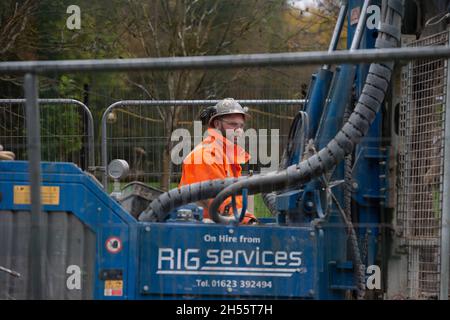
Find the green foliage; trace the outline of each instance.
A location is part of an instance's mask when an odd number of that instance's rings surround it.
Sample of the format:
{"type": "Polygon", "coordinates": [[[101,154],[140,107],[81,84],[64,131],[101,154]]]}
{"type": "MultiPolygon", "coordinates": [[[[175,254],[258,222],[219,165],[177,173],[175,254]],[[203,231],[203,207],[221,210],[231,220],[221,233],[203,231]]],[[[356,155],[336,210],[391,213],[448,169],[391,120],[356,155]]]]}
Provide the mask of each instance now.
{"type": "MultiPolygon", "coordinates": [[[[77,105],[45,105],[41,107],[41,125],[42,147],[42,158],[46,160],[71,161],[71,155],[81,151],[82,145],[82,137],[85,133],[81,129],[83,128],[82,119],[77,105]]],[[[75,96],[73,89],[73,79],[66,75],[61,75],[57,91],[63,96],[75,96]]]]}
{"type": "MultiPolygon", "coordinates": [[[[126,44],[120,39],[122,32],[117,26],[126,3],[120,0],[100,0],[94,1],[80,0],[76,1],[70,0],[39,1],[38,13],[36,18],[37,36],[36,54],[40,60],[101,59],[108,58],[119,58],[127,55],[123,49],[126,44]],[[66,20],[71,15],[66,12],[68,5],[79,5],[81,12],[81,29],[69,30],[66,25],[66,20]]],[[[75,73],[40,78],[41,82],[40,96],[47,98],[70,98],[79,100],[87,104],[94,116],[94,123],[99,124],[102,113],[109,103],[122,97],[114,98],[114,92],[119,88],[126,87],[124,74],[104,73],[75,73]]],[[[75,129],[81,126],[81,117],[79,113],[75,117],[76,107],[64,115],[56,114],[63,121],[70,120],[76,123],[66,125],[59,129],[60,134],[68,136],[73,135],[75,129]]],[[[70,153],[76,148],[80,149],[81,141],[77,140],[66,146],[65,153],[70,153]]],[[[49,113],[43,120],[44,127],[49,120],[49,127],[53,124],[54,120],[47,117],[52,117],[49,113]]],[[[100,136],[98,130],[96,136],[98,144],[100,136]]],[[[51,148],[49,153],[57,147],[51,148]]]]}
{"type": "Polygon", "coordinates": [[[73,161],[72,156],[81,151],[82,145],[82,136],[84,133],[80,131],[81,116],[75,107],[69,107],[57,105],[47,105],[42,112],[41,130],[42,144],[42,160],[59,161],[73,161]]]}
{"type": "Polygon", "coordinates": [[[254,196],[254,213],[257,218],[268,218],[272,217],[272,216],[269,210],[264,203],[261,194],[258,194],[254,196]]]}

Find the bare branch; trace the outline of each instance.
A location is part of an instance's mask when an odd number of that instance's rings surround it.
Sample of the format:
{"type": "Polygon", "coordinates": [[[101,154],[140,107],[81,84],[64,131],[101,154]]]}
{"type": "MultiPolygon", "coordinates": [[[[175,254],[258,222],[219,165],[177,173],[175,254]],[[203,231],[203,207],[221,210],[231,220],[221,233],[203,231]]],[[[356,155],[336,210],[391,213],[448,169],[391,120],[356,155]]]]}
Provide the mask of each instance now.
{"type": "Polygon", "coordinates": [[[2,30],[0,37],[0,54],[4,54],[9,51],[11,47],[15,44],[17,39],[24,31],[28,23],[30,17],[33,13],[33,11],[36,7],[32,0],[27,0],[20,7],[17,2],[13,13],[9,19],[7,19],[6,24],[2,26],[0,24],[0,30],[2,30]]]}
{"type": "Polygon", "coordinates": [[[172,18],[170,12],[170,8],[169,10],[168,3],[170,1],[165,0],[161,0],[160,2],[162,7],[164,10],[164,12],[166,15],[168,26],[171,27],[173,26],[172,22],[172,18]]]}
{"type": "MultiPolygon", "coordinates": [[[[180,41],[181,50],[182,50],[184,56],[188,56],[188,53],[186,49],[185,40],[185,34],[187,27],[186,16],[187,18],[186,9],[184,6],[184,10],[176,10],[181,12],[183,14],[182,25],[178,27],[177,34],[178,38],[180,41]]],[[[186,4],[184,3],[183,3],[184,5],[186,4]]]]}
{"type": "Polygon", "coordinates": [[[146,17],[147,23],[152,33],[157,54],[160,58],[162,56],[161,53],[160,45],[158,35],[157,29],[153,26],[152,21],[149,16],[145,7],[143,3],[142,6],[145,19],[146,17]]]}

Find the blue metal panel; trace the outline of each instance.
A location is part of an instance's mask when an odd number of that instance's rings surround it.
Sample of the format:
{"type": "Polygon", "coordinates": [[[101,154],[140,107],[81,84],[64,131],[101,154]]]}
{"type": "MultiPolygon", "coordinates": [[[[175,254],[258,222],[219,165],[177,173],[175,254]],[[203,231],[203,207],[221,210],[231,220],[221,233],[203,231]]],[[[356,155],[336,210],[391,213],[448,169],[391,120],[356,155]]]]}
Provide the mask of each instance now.
{"type": "MultiPolygon", "coordinates": [[[[313,75],[306,100],[307,100],[304,110],[308,114],[309,120],[308,132],[306,132],[306,140],[313,139],[317,132],[328,94],[333,77],[333,72],[324,68],[320,68],[317,73],[313,75]]],[[[303,155],[300,146],[304,144],[303,143],[296,143],[293,154],[289,160],[289,165],[299,163],[303,155]]],[[[306,126],[303,122],[301,126],[306,126]]]]}
{"type": "Polygon", "coordinates": [[[287,211],[294,210],[298,209],[300,197],[302,196],[303,192],[304,191],[295,190],[287,192],[286,192],[277,196],[276,201],[276,206],[277,210],[282,211],[287,211]]]}
{"type": "Polygon", "coordinates": [[[160,224],[160,223],[142,225],[140,238],[141,248],[141,255],[139,298],[151,298],[161,294],[170,295],[192,295],[233,297],[237,296],[284,297],[293,297],[312,298],[316,295],[317,243],[315,232],[312,237],[313,228],[264,227],[178,224],[173,223],[160,224]]]}
{"type": "Polygon", "coordinates": [[[334,138],[342,126],[344,113],[351,96],[352,88],[355,75],[355,65],[344,65],[336,69],[337,70],[331,93],[329,102],[326,106],[316,136],[316,144],[317,150],[324,148],[329,143],[332,138],[334,138]]]}
{"type": "Polygon", "coordinates": [[[308,100],[305,110],[308,114],[310,122],[309,133],[308,131],[307,136],[310,140],[314,138],[316,134],[322,114],[325,103],[333,76],[333,73],[329,70],[327,70],[322,68],[313,76],[313,80],[311,84],[312,88],[310,96],[306,99],[308,100]]]}
{"type": "Polygon", "coordinates": [[[354,275],[353,264],[350,262],[341,263],[339,264],[333,261],[334,262],[330,262],[329,268],[330,272],[330,288],[336,290],[355,290],[354,279],[354,275]]]}
{"type": "MultiPolygon", "coordinates": [[[[100,186],[73,164],[69,163],[48,163],[42,162],[42,186],[60,186],[60,202],[55,205],[43,205],[43,210],[50,212],[69,212],[76,216],[81,222],[89,227],[95,234],[95,249],[96,253],[95,272],[87,277],[95,279],[94,299],[130,299],[134,298],[136,280],[137,260],[137,221],[105,193],[100,186]],[[105,296],[106,279],[100,279],[99,275],[112,270],[119,271],[123,274],[123,286],[120,292],[113,296],[105,296]],[[116,252],[108,250],[107,240],[115,237],[121,242],[120,249],[116,252]]],[[[14,186],[23,185],[28,185],[28,163],[21,161],[1,161],[0,166],[0,191],[2,198],[0,205],[0,210],[21,211],[30,212],[30,205],[14,204],[14,186]]],[[[72,247],[82,255],[82,249],[74,243],[72,247]]]]}

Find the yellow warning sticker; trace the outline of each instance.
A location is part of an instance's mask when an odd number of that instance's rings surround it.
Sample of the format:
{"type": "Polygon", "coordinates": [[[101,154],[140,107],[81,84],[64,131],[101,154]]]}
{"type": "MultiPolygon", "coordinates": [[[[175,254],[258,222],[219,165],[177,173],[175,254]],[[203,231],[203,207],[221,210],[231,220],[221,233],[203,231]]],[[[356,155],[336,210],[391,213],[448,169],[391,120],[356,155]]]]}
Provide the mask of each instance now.
{"type": "Polygon", "coordinates": [[[106,280],[105,283],[105,289],[122,289],[123,287],[123,281],[121,280],[106,280]]]}
{"type": "MultiPolygon", "coordinates": [[[[43,205],[59,205],[60,201],[60,186],[41,186],[41,201],[43,205]]],[[[21,205],[31,204],[30,195],[30,186],[16,185],[13,192],[14,196],[14,204],[21,205]]]]}
{"type": "Polygon", "coordinates": [[[104,295],[107,296],[122,296],[123,294],[123,281],[121,280],[106,280],[105,283],[104,295]]]}

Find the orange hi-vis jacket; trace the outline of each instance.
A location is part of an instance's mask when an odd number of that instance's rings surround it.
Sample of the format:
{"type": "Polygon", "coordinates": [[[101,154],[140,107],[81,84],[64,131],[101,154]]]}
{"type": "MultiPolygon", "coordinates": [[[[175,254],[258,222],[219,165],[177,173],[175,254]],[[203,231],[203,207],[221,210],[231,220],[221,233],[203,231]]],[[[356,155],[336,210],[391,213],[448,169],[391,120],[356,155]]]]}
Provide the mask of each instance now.
{"type": "MultiPolygon", "coordinates": [[[[184,160],[182,166],[182,174],[180,186],[208,180],[223,179],[230,177],[240,177],[242,169],[240,164],[246,163],[250,159],[250,155],[241,147],[225,138],[220,132],[215,129],[209,128],[207,137],[198,145],[192,150],[184,160]]],[[[225,212],[228,205],[228,214],[232,216],[233,212],[231,205],[231,196],[223,202],[219,208],[219,212],[225,212]]],[[[213,199],[209,199],[200,203],[204,208],[204,218],[209,218],[208,208],[213,199]]],[[[247,223],[252,220],[256,220],[253,214],[247,212],[242,223],[247,223]]],[[[236,208],[242,209],[242,196],[236,196],[236,208]]]]}

